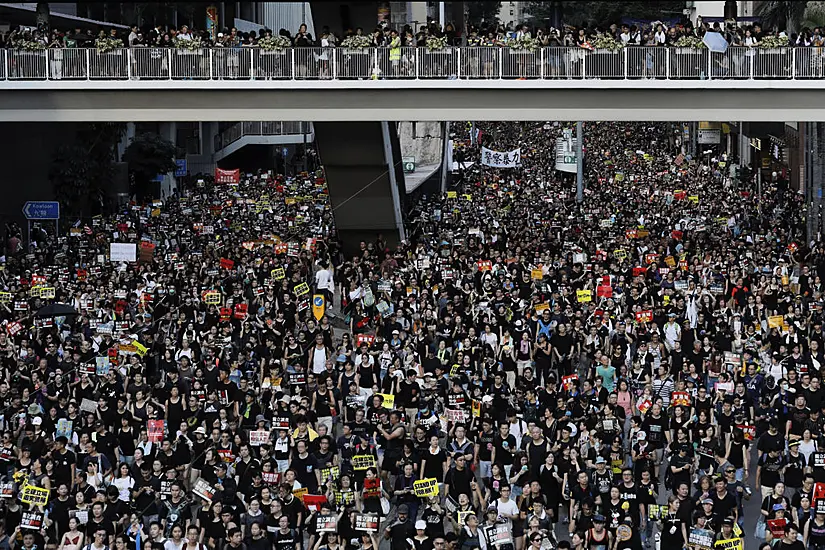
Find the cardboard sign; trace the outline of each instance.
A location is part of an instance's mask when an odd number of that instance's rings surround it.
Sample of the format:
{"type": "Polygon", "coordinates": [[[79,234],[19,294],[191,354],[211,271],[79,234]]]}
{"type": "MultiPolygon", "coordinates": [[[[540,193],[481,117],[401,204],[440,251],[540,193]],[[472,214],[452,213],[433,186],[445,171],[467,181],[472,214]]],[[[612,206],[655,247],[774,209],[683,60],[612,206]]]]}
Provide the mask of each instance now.
{"type": "Polygon", "coordinates": [[[335,532],[337,529],[337,516],[333,515],[317,515],[316,518],[316,532],[335,532]]]}
{"type": "Polygon", "coordinates": [[[299,284],[294,287],[294,291],[297,297],[298,296],[299,297],[309,293],[310,291],[308,284],[305,282],[299,284]]]}
{"type": "Polygon", "coordinates": [[[269,443],[270,437],[270,432],[266,430],[254,430],[249,432],[249,444],[252,446],[259,446],[264,445],[269,443]]]}
{"type": "Polygon", "coordinates": [[[768,328],[777,328],[782,329],[784,325],[784,315],[777,315],[773,316],[768,316],[768,328]]]}
{"type": "Polygon", "coordinates": [[[417,480],[413,483],[413,488],[415,496],[421,498],[435,496],[439,495],[438,482],[437,478],[425,478],[427,479],[417,480]]]}
{"type": "Polygon", "coordinates": [[[713,531],[697,528],[691,528],[689,534],[688,547],[694,550],[712,550],[715,536],[713,531]]]}
{"type": "Polygon", "coordinates": [[[377,532],[379,525],[379,520],[377,515],[373,514],[355,514],[355,520],[354,529],[358,531],[373,532],[377,532]]]}
{"type": "Polygon", "coordinates": [[[598,285],[596,291],[597,297],[612,298],[613,292],[611,286],[605,285],[598,285]]]}
{"type": "Polygon", "coordinates": [[[500,546],[512,544],[511,528],[508,521],[508,523],[496,524],[484,528],[488,547],[491,546],[500,546]]]}
{"type": "Polygon", "coordinates": [[[248,304],[237,304],[234,306],[233,317],[236,319],[243,319],[246,317],[248,310],[248,304]]]}
{"type": "Polygon", "coordinates": [[[590,290],[577,290],[576,292],[577,298],[578,303],[586,303],[591,302],[592,298],[590,290]]]}
{"type": "Polygon", "coordinates": [[[125,262],[129,263],[137,261],[137,245],[133,243],[110,243],[110,261],[115,262],[125,262]]]}
{"type": "Polygon", "coordinates": [[[641,323],[652,322],[653,318],[653,314],[652,310],[643,310],[635,314],[635,318],[637,322],[641,323]]]}
{"type": "Polygon", "coordinates": [[[48,502],[50,493],[49,489],[42,488],[26,484],[22,488],[20,494],[20,501],[26,504],[40,505],[45,506],[48,502]]]}
{"type": "Polygon", "coordinates": [[[573,383],[579,379],[577,374],[567,375],[562,377],[562,381],[565,391],[570,391],[573,387],[573,383]]]}
{"type": "Polygon", "coordinates": [[[97,410],[98,405],[97,401],[85,398],[82,398],[81,402],[79,407],[81,411],[95,413],[97,410]]]}
{"type": "Polygon", "coordinates": [[[374,455],[354,455],[351,461],[353,469],[357,471],[363,471],[376,466],[376,461],[374,455]]]}
{"type": "Polygon", "coordinates": [[[382,407],[390,410],[394,409],[394,405],[395,395],[391,394],[376,393],[375,395],[377,395],[383,398],[382,407]]]}
{"type": "Polygon", "coordinates": [[[211,502],[215,494],[215,490],[207,481],[199,477],[192,488],[192,492],[196,495],[206,500],[211,502]]]}
{"type": "Polygon", "coordinates": [[[162,441],[164,433],[165,421],[163,420],[147,420],[148,441],[156,443],[162,441]]]}
{"type": "Polygon", "coordinates": [[[715,542],[714,549],[717,550],[744,550],[744,539],[740,538],[733,538],[735,539],[718,540],[715,542]]]}
{"type": "Polygon", "coordinates": [[[43,528],[44,514],[36,511],[34,512],[23,512],[20,523],[20,528],[23,529],[34,530],[38,531],[43,528]]]}
{"type": "Polygon", "coordinates": [[[671,406],[690,406],[690,394],[687,392],[677,391],[679,392],[673,392],[670,403],[671,406]]]}
{"type": "Polygon", "coordinates": [[[70,442],[72,439],[73,425],[73,421],[64,418],[58,420],[55,431],[55,437],[66,437],[70,442]]]}
{"type": "Polygon", "coordinates": [[[375,339],[375,335],[363,334],[358,334],[356,337],[356,344],[359,348],[362,344],[366,344],[371,347],[375,339]]]}

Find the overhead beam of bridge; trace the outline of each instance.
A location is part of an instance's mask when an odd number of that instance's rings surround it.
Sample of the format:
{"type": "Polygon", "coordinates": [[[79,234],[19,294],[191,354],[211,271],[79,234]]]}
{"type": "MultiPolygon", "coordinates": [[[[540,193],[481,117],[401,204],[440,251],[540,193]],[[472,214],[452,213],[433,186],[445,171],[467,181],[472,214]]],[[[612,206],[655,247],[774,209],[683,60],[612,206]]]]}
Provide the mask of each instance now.
{"type": "Polygon", "coordinates": [[[0,82],[0,121],[39,122],[200,120],[217,121],[354,121],[414,120],[421,121],[467,120],[624,120],[786,121],[791,120],[825,121],[825,81],[624,81],[596,80],[574,81],[434,81],[412,80],[408,81],[145,81],[8,81],[0,82]]]}

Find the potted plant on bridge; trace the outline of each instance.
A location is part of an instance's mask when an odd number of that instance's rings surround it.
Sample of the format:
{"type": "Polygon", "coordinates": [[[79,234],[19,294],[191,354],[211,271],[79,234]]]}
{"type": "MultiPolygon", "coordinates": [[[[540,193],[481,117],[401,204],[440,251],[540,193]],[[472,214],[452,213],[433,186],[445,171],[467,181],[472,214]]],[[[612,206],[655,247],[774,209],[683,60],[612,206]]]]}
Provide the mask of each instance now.
{"type": "Polygon", "coordinates": [[[343,62],[340,67],[341,71],[340,76],[347,78],[356,78],[361,79],[368,78],[373,65],[370,61],[369,56],[369,49],[373,45],[370,37],[363,35],[352,35],[347,37],[341,42],[341,46],[343,55],[343,62]]]}
{"type": "Polygon", "coordinates": [[[605,77],[609,78],[613,77],[617,78],[622,76],[624,73],[623,65],[624,59],[622,52],[625,46],[623,42],[609,35],[602,33],[597,33],[595,37],[590,41],[591,51],[586,61],[587,65],[587,70],[585,76],[589,74],[599,78],[605,77]]]}
{"type": "MultiPolygon", "coordinates": [[[[757,57],[760,61],[757,66],[760,68],[757,75],[755,70],[754,77],[767,77],[771,78],[780,77],[790,77],[791,73],[792,55],[789,45],[789,38],[785,35],[769,35],[764,37],[759,41],[758,46],[757,57]]],[[[817,57],[821,64],[821,56],[817,57]]]]}
{"type": "Polygon", "coordinates": [[[288,76],[288,66],[286,59],[289,52],[287,50],[292,46],[291,41],[286,37],[281,35],[273,36],[269,35],[262,38],[257,42],[260,49],[260,57],[257,65],[262,74],[268,79],[283,76],[288,76]]]}
{"type": "Polygon", "coordinates": [[[707,47],[701,38],[687,35],[689,36],[681,36],[674,44],[674,46],[671,71],[673,76],[677,78],[698,78],[703,76],[707,69],[707,62],[705,58],[707,47]]]}
{"type": "MultiPolygon", "coordinates": [[[[524,79],[530,76],[535,76],[529,68],[538,66],[539,61],[539,57],[536,52],[539,50],[539,44],[537,40],[529,36],[525,35],[518,38],[508,40],[506,44],[508,45],[510,59],[515,61],[518,67],[518,78],[524,79]]],[[[505,69],[505,74],[507,73],[507,69],[505,69]]],[[[507,75],[511,77],[516,75],[507,75]]]]}

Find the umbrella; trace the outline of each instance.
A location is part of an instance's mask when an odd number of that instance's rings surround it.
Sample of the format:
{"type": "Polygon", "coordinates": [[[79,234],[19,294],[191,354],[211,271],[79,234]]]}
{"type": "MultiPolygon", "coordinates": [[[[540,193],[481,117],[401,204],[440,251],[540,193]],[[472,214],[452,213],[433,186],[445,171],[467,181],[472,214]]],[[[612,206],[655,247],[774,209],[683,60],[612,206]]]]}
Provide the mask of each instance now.
{"type": "Polygon", "coordinates": [[[49,318],[65,316],[75,316],[79,314],[73,307],[67,304],[59,303],[55,303],[43,307],[38,310],[35,315],[36,318],[49,318]]]}
{"type": "Polygon", "coordinates": [[[717,32],[706,32],[703,38],[703,42],[711,52],[725,53],[727,50],[729,45],[723,36],[717,32]]]}

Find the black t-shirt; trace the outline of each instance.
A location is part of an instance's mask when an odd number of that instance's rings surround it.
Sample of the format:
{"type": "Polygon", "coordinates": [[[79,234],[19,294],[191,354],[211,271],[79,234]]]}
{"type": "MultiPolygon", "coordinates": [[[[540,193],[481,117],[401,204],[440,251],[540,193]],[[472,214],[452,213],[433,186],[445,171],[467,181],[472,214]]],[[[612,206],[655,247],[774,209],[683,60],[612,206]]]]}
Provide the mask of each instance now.
{"type": "Polygon", "coordinates": [[[670,514],[662,519],[661,540],[661,547],[670,549],[683,548],[685,543],[682,531],[683,520],[677,514],[670,514]]]}

